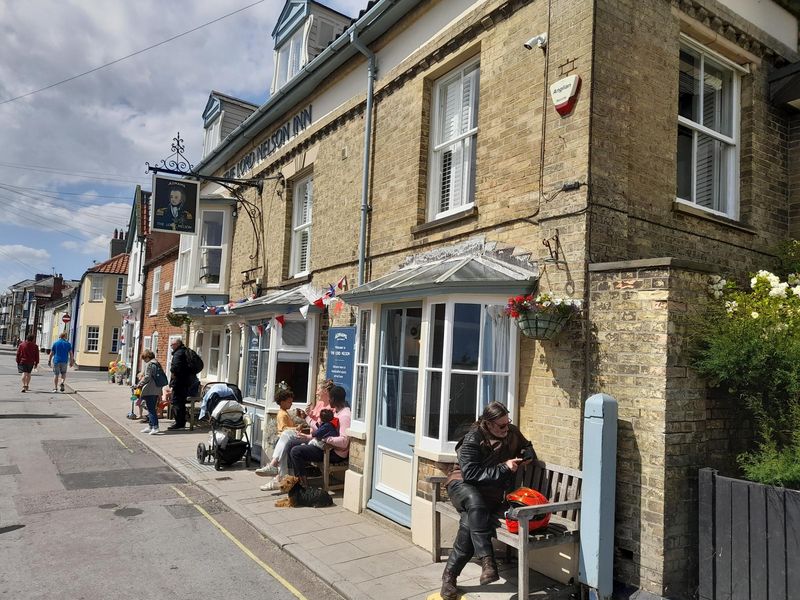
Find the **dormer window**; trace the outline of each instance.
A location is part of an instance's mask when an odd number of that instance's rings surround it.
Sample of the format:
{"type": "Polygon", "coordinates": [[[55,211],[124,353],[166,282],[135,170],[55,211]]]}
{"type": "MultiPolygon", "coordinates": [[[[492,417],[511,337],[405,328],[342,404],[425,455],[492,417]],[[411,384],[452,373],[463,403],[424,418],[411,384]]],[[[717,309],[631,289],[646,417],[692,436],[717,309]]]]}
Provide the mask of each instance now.
{"type": "Polygon", "coordinates": [[[276,72],[275,89],[278,89],[298,73],[304,64],[303,53],[304,28],[300,27],[280,48],[276,49],[276,72]]]}

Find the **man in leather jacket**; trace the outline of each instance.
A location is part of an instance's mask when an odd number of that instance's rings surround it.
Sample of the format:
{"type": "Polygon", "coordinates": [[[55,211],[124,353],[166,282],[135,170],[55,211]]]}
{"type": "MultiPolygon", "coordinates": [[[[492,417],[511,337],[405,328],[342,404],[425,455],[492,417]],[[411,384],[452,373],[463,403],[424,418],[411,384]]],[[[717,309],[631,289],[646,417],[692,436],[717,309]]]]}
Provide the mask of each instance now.
{"type": "Polygon", "coordinates": [[[499,402],[492,402],[485,409],[479,419],[456,446],[458,461],[448,477],[446,485],[449,497],[460,515],[459,528],[442,577],[441,600],[456,600],[458,596],[456,579],[472,556],[477,556],[482,566],[480,584],[484,585],[499,580],[492,543],[496,522],[496,514],[501,510],[506,492],[513,486],[515,474],[520,464],[534,460],[536,456],[531,444],[510,421],[507,408],[499,402]]]}

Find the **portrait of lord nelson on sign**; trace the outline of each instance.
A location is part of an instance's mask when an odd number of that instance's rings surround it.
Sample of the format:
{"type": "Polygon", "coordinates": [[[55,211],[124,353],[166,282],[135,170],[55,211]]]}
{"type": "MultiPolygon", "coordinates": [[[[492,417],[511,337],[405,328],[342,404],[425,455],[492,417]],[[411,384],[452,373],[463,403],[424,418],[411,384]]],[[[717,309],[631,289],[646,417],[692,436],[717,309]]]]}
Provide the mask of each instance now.
{"type": "Polygon", "coordinates": [[[187,180],[177,180],[165,177],[155,176],[153,184],[154,193],[153,198],[153,205],[152,230],[188,234],[196,234],[196,221],[198,202],[199,182],[187,180]]]}

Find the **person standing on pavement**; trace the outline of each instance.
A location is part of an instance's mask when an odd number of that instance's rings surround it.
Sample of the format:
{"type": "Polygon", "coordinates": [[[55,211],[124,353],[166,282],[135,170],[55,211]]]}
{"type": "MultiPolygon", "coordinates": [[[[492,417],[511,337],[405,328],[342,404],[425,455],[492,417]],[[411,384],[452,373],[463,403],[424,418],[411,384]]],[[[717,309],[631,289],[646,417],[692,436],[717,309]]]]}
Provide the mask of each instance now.
{"type": "Polygon", "coordinates": [[[170,344],[173,352],[170,367],[171,378],[169,386],[171,390],[172,403],[176,421],[166,429],[170,430],[182,430],[186,424],[186,403],[191,392],[198,382],[197,378],[190,366],[186,347],[181,338],[177,338],[170,344]]]}
{"type": "Polygon", "coordinates": [[[147,409],[149,425],[140,432],[154,435],[160,433],[159,428],[157,410],[157,401],[162,392],[162,386],[158,385],[156,378],[156,374],[161,367],[152,351],[146,349],[142,354],[142,360],[146,362],[142,371],[142,376],[136,384],[141,390],[140,398],[144,401],[147,409]]]}
{"type": "Polygon", "coordinates": [[[31,377],[31,372],[38,366],[39,360],[39,347],[34,343],[35,335],[29,335],[17,348],[16,359],[18,371],[21,375],[21,379],[22,387],[21,392],[26,392],[29,388],[31,377]]]}
{"type": "Polygon", "coordinates": [[[513,485],[515,474],[520,465],[535,460],[536,455],[531,444],[511,422],[508,409],[501,403],[494,401],[487,406],[479,419],[456,445],[457,462],[448,477],[446,487],[450,499],[460,516],[459,528],[443,573],[440,595],[443,600],[456,600],[459,596],[456,584],[457,577],[473,556],[477,556],[481,564],[480,584],[485,585],[499,579],[492,541],[496,525],[496,514],[502,507],[506,491],[513,485]]]}
{"type": "Polygon", "coordinates": [[[54,374],[54,385],[53,392],[65,391],[65,384],[67,368],[74,366],[74,357],[72,345],[67,340],[68,336],[68,332],[62,332],[57,340],[53,345],[48,360],[48,366],[52,366],[54,374]],[[62,379],[59,387],[59,375],[62,379]]]}

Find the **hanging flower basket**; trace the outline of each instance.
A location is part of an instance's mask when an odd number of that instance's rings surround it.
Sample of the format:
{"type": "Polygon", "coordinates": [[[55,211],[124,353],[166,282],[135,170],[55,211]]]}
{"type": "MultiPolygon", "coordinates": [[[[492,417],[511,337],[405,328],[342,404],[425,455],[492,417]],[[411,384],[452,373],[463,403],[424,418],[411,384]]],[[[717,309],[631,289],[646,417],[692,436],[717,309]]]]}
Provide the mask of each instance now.
{"type": "Polygon", "coordinates": [[[552,313],[526,313],[520,315],[517,319],[517,324],[524,335],[529,338],[543,340],[552,340],[559,334],[568,321],[570,317],[552,313]]]}
{"type": "Polygon", "coordinates": [[[523,335],[532,339],[547,340],[552,340],[559,334],[571,317],[581,309],[578,301],[553,298],[548,294],[541,294],[535,297],[531,295],[510,297],[506,309],[506,313],[515,319],[523,335]]]}

